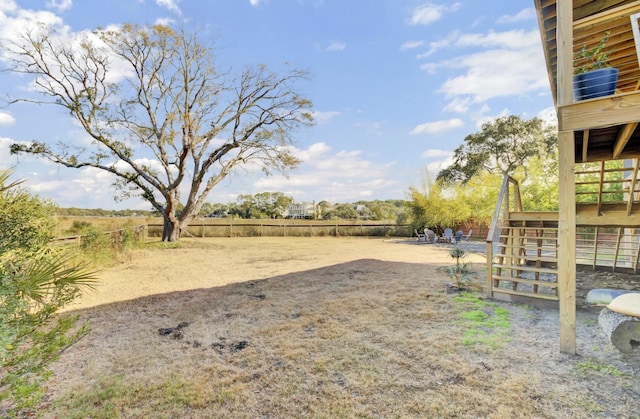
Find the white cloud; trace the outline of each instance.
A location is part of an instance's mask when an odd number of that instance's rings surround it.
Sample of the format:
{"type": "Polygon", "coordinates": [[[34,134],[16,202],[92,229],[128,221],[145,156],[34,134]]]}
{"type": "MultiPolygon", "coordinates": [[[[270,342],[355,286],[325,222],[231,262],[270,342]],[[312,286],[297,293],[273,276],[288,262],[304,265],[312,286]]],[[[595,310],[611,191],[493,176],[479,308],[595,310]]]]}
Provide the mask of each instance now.
{"type": "Polygon", "coordinates": [[[545,70],[544,63],[529,54],[523,51],[492,50],[471,55],[461,59],[461,65],[468,68],[465,74],[448,79],[442,86],[442,91],[450,98],[460,96],[471,97],[473,102],[477,103],[498,97],[525,94],[548,87],[548,81],[545,70]]]}
{"type": "Polygon", "coordinates": [[[346,43],[338,41],[334,41],[328,45],[324,50],[328,52],[341,51],[346,49],[346,43]]]}
{"type": "Polygon", "coordinates": [[[544,125],[549,126],[558,126],[557,113],[555,107],[549,107],[540,111],[536,116],[542,120],[544,125]]]}
{"type": "Polygon", "coordinates": [[[311,113],[314,120],[317,124],[321,125],[329,123],[332,119],[340,115],[340,112],[336,111],[329,111],[325,112],[315,111],[311,113]]]}
{"type": "MultiPolygon", "coordinates": [[[[0,38],[5,46],[12,42],[18,42],[22,34],[30,30],[36,31],[43,27],[54,27],[59,36],[65,36],[69,33],[69,28],[63,25],[63,21],[60,17],[49,11],[39,11],[19,9],[17,5],[12,1],[0,0],[0,10],[4,13],[0,13],[0,38]]],[[[0,57],[8,54],[7,48],[2,48],[0,53],[0,57]]]]}
{"type": "MultiPolygon", "coordinates": [[[[113,201],[114,191],[112,187],[113,177],[107,173],[95,168],[75,169],[62,169],[58,167],[41,173],[33,172],[21,177],[27,180],[24,185],[32,193],[47,197],[55,197],[54,202],[62,207],[77,206],[79,202],[86,208],[96,208],[107,202],[113,201]]],[[[39,169],[45,169],[40,164],[39,169]]]]}
{"type": "Polygon", "coordinates": [[[484,34],[467,34],[460,36],[454,45],[458,47],[482,48],[478,52],[422,67],[433,72],[438,68],[465,69],[465,73],[448,78],[439,89],[452,101],[446,108],[461,112],[469,103],[481,103],[493,98],[527,94],[548,88],[548,79],[538,31],[526,31],[491,32],[484,34]]]}
{"type": "Polygon", "coordinates": [[[175,23],[175,20],[171,18],[165,17],[163,18],[158,18],[154,23],[154,25],[170,26],[175,23]]]}
{"type": "Polygon", "coordinates": [[[535,18],[536,16],[534,8],[527,8],[522,10],[514,15],[504,15],[500,17],[497,21],[498,24],[506,24],[517,23],[522,21],[531,20],[535,18]]]}
{"type": "Polygon", "coordinates": [[[456,3],[449,5],[439,5],[428,2],[415,8],[409,21],[410,25],[428,25],[441,19],[445,13],[454,12],[460,8],[460,3],[456,3]]]}
{"type": "Polygon", "coordinates": [[[332,150],[326,143],[320,142],[312,144],[307,150],[300,149],[293,147],[292,152],[295,156],[305,162],[319,158],[332,150]]]}
{"type": "Polygon", "coordinates": [[[454,155],[453,151],[445,150],[433,149],[429,149],[424,151],[421,155],[422,158],[427,159],[433,159],[450,158],[454,155]]]}
{"type": "Polygon", "coordinates": [[[446,111],[464,114],[468,112],[471,102],[470,98],[455,98],[446,105],[444,109],[446,111]]]}
{"type": "Polygon", "coordinates": [[[453,157],[449,158],[448,158],[441,160],[430,162],[427,166],[427,171],[436,175],[442,170],[447,168],[451,166],[453,163],[453,157]]]}
{"type": "Polygon", "coordinates": [[[249,0],[250,5],[254,7],[256,7],[260,5],[261,1],[262,0],[249,0]]]}
{"type": "Polygon", "coordinates": [[[379,121],[374,121],[368,122],[361,121],[352,125],[373,135],[382,135],[382,129],[385,122],[379,121]]]}
{"type": "Polygon", "coordinates": [[[168,10],[177,14],[181,14],[181,11],[178,5],[178,4],[180,0],[155,0],[158,6],[167,8],[168,10]]]}
{"type": "Polygon", "coordinates": [[[425,71],[429,73],[430,74],[435,74],[439,68],[445,67],[448,66],[445,62],[442,62],[438,63],[427,63],[420,65],[420,69],[425,71]]]}
{"type": "Polygon", "coordinates": [[[62,12],[67,10],[71,8],[73,3],[72,0],[48,0],[46,3],[46,7],[54,9],[58,12],[62,12]]]}
{"type": "Polygon", "coordinates": [[[386,174],[396,163],[390,162],[381,164],[364,158],[361,150],[342,150],[334,153],[331,148],[324,143],[316,143],[305,149],[293,149],[294,154],[303,160],[301,166],[289,176],[274,176],[261,178],[255,181],[252,186],[257,191],[276,190],[292,196],[297,200],[321,200],[325,199],[331,202],[348,202],[374,195],[376,191],[392,188],[395,182],[386,178],[386,174]]]}
{"type": "Polygon", "coordinates": [[[0,166],[0,170],[6,170],[10,164],[10,162],[14,162],[16,159],[16,157],[10,154],[10,147],[14,142],[12,139],[4,137],[0,137],[0,162],[2,162],[2,166],[0,166]]]}
{"type": "Polygon", "coordinates": [[[12,13],[16,11],[18,7],[14,0],[0,0],[0,12],[7,13],[12,13]]]}
{"type": "Polygon", "coordinates": [[[464,122],[460,119],[455,118],[455,119],[444,120],[425,123],[418,125],[414,129],[409,133],[413,135],[424,134],[433,134],[447,131],[464,126],[464,122]]]}
{"type": "Polygon", "coordinates": [[[454,45],[464,47],[476,47],[489,48],[493,47],[506,48],[516,50],[526,49],[540,46],[540,36],[538,30],[529,31],[517,30],[500,32],[490,31],[486,34],[474,33],[470,33],[459,36],[454,45]]]}
{"type": "Polygon", "coordinates": [[[413,40],[415,41],[408,41],[402,44],[400,48],[400,50],[404,50],[413,49],[422,46],[424,43],[424,41],[418,40],[419,41],[413,40]]]}
{"type": "Polygon", "coordinates": [[[450,47],[460,36],[460,34],[458,31],[454,31],[445,37],[441,39],[429,43],[429,50],[423,53],[417,55],[417,59],[422,59],[427,57],[435,53],[440,50],[450,47]]]}
{"type": "Polygon", "coordinates": [[[12,115],[8,114],[9,113],[0,112],[0,126],[5,125],[10,125],[14,124],[16,120],[15,119],[12,115]]]}

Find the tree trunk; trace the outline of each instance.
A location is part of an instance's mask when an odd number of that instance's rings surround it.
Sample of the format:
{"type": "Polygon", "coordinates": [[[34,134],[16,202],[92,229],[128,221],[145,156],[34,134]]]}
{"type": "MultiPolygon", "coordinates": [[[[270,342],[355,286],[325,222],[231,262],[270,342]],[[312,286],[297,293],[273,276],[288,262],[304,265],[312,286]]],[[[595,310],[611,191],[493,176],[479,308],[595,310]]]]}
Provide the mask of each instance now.
{"type": "Polygon", "coordinates": [[[180,225],[178,221],[172,221],[165,219],[163,230],[162,241],[172,242],[180,240],[180,225]]]}

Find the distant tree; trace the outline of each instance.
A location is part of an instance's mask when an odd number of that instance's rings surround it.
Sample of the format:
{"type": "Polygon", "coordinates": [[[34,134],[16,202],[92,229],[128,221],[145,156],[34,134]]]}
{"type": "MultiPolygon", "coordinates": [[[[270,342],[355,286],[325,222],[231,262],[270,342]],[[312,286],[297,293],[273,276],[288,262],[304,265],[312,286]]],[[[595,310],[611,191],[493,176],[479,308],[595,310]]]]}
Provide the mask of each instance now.
{"type": "Polygon", "coordinates": [[[53,219],[54,207],[51,203],[30,195],[18,187],[16,182],[8,183],[9,172],[0,172],[0,218],[2,222],[0,233],[0,409],[3,417],[32,417],[36,406],[44,394],[45,383],[50,373],[47,366],[65,349],[86,333],[86,327],[75,328],[75,317],[58,315],[57,311],[79,296],[83,288],[91,287],[93,274],[75,263],[72,258],[63,254],[57,249],[47,247],[53,235],[53,219]]]}
{"type": "Polygon", "coordinates": [[[329,214],[329,218],[354,219],[358,219],[358,213],[354,207],[354,205],[349,203],[343,204],[337,204],[326,214],[329,214]]]}
{"type": "Polygon", "coordinates": [[[439,172],[437,180],[451,184],[456,183],[466,183],[474,176],[483,171],[500,175],[513,173],[519,168],[523,168],[532,157],[551,153],[557,145],[557,137],[554,129],[545,128],[541,119],[524,120],[517,116],[502,117],[482,125],[482,131],[467,136],[462,145],[455,149],[453,164],[439,172]]]}
{"type": "Polygon", "coordinates": [[[294,199],[280,192],[264,192],[254,195],[254,204],[260,212],[269,218],[283,218],[288,208],[294,201],[294,199]]]}
{"type": "Polygon", "coordinates": [[[369,218],[375,220],[396,220],[399,214],[405,211],[404,206],[405,202],[400,200],[375,200],[373,201],[359,201],[354,204],[366,205],[369,210],[369,218]]]}
{"type": "Polygon", "coordinates": [[[226,204],[216,203],[212,205],[212,207],[211,211],[209,215],[211,216],[218,217],[226,217],[233,214],[231,214],[230,205],[226,204]]]}
{"type": "Polygon", "coordinates": [[[230,208],[230,213],[234,216],[245,219],[258,218],[266,218],[266,215],[261,212],[255,205],[255,197],[250,194],[242,194],[237,197],[235,204],[230,208]]]}
{"type": "MultiPolygon", "coordinates": [[[[494,214],[503,177],[502,175],[481,171],[465,183],[449,184],[440,180],[433,182],[428,177],[421,189],[409,188],[410,200],[407,204],[410,215],[410,222],[413,228],[427,227],[439,232],[444,228],[469,223],[490,223],[494,214]]],[[[512,175],[520,183],[520,194],[524,209],[534,211],[550,211],[558,209],[558,190],[557,161],[557,153],[550,153],[543,158],[533,157],[528,161],[526,175],[523,167],[518,168],[512,175]]]]}
{"type": "Polygon", "coordinates": [[[520,182],[520,192],[524,210],[533,211],[557,211],[559,207],[559,197],[558,156],[557,151],[538,158],[533,158],[528,162],[526,173],[524,173],[524,169],[515,172],[514,177],[520,182]]]}
{"type": "Polygon", "coordinates": [[[198,215],[200,217],[208,217],[212,215],[216,208],[215,204],[213,204],[209,202],[205,202],[201,207],[199,212],[198,215]]]}
{"type": "Polygon", "coordinates": [[[481,172],[464,184],[452,185],[453,199],[461,206],[463,217],[458,224],[471,223],[490,223],[492,219],[501,185],[502,181],[502,175],[498,174],[493,174],[485,172],[481,172]]]}
{"type": "Polygon", "coordinates": [[[440,234],[446,228],[454,228],[459,224],[470,219],[471,215],[470,208],[465,202],[458,199],[459,190],[447,186],[441,181],[433,181],[428,177],[421,190],[414,188],[409,189],[410,199],[407,204],[410,213],[411,224],[413,228],[429,228],[440,234]]]}
{"type": "Polygon", "coordinates": [[[319,219],[327,219],[331,217],[326,217],[327,212],[332,208],[332,206],[330,202],[325,200],[323,200],[318,203],[317,210],[319,219]]]}
{"type": "Polygon", "coordinates": [[[295,85],[307,77],[307,72],[294,70],[282,75],[270,72],[263,66],[245,69],[237,78],[215,68],[212,48],[199,41],[197,34],[158,25],[149,28],[128,25],[112,30],[98,30],[74,42],[44,26],[23,34],[18,42],[3,41],[3,46],[13,59],[13,71],[33,76],[33,87],[43,95],[43,99],[27,97],[14,100],[59,106],[75,119],[93,141],[90,146],[75,146],[66,141],[55,146],[48,141],[12,144],[11,152],[32,154],[71,168],[93,167],[114,174],[117,200],[137,196],[148,201],[165,219],[163,240],[174,241],[180,239],[180,232],[199,212],[211,190],[232,171],[247,164],[258,165],[267,175],[274,171],[286,171],[299,163],[289,147],[295,129],[312,124],[310,101],[296,92],[295,85]]]}

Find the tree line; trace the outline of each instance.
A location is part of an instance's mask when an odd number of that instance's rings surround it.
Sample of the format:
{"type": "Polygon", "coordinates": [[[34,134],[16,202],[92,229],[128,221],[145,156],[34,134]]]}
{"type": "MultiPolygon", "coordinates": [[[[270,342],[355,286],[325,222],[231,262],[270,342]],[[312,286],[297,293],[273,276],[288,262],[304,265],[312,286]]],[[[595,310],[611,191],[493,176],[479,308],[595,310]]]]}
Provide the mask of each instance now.
{"type": "MultiPolygon", "coordinates": [[[[264,219],[287,218],[289,206],[295,203],[294,198],[280,192],[262,192],[254,195],[250,194],[239,195],[236,201],[225,203],[216,203],[204,202],[197,216],[202,218],[206,217],[252,219],[264,219]]],[[[367,201],[361,200],[350,203],[333,203],[323,200],[315,204],[314,216],[308,218],[328,220],[335,219],[390,220],[404,220],[406,216],[407,201],[396,199],[376,200],[367,201]]],[[[61,216],[79,217],[84,216],[107,217],[132,217],[141,216],[145,217],[162,216],[156,211],[148,211],[127,209],[123,210],[88,209],[71,207],[73,208],[56,208],[56,215],[61,216]]],[[[183,209],[179,206],[178,213],[183,209]]],[[[306,203],[313,206],[313,203],[306,203]]]]}

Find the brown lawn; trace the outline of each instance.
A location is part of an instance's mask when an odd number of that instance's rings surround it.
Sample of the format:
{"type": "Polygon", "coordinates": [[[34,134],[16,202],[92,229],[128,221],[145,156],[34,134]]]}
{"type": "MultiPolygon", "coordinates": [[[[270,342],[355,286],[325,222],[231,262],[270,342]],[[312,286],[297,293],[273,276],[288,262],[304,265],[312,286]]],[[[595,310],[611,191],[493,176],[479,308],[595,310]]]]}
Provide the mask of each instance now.
{"type": "MultiPolygon", "coordinates": [[[[640,417],[640,379],[600,332],[595,311],[578,310],[578,357],[558,353],[558,311],[506,304],[447,292],[448,277],[437,267],[453,263],[445,248],[394,239],[331,238],[227,238],[185,241],[183,247],[135,251],[127,262],[101,272],[98,290],[85,296],[70,309],[91,324],[91,333],[64,353],[57,363],[39,416],[60,418],[83,417],[251,418],[334,417],[386,418],[391,417],[533,417],[537,418],[640,417]]],[[[467,260],[476,263],[478,285],[484,281],[484,257],[472,254],[467,260]]]]}

